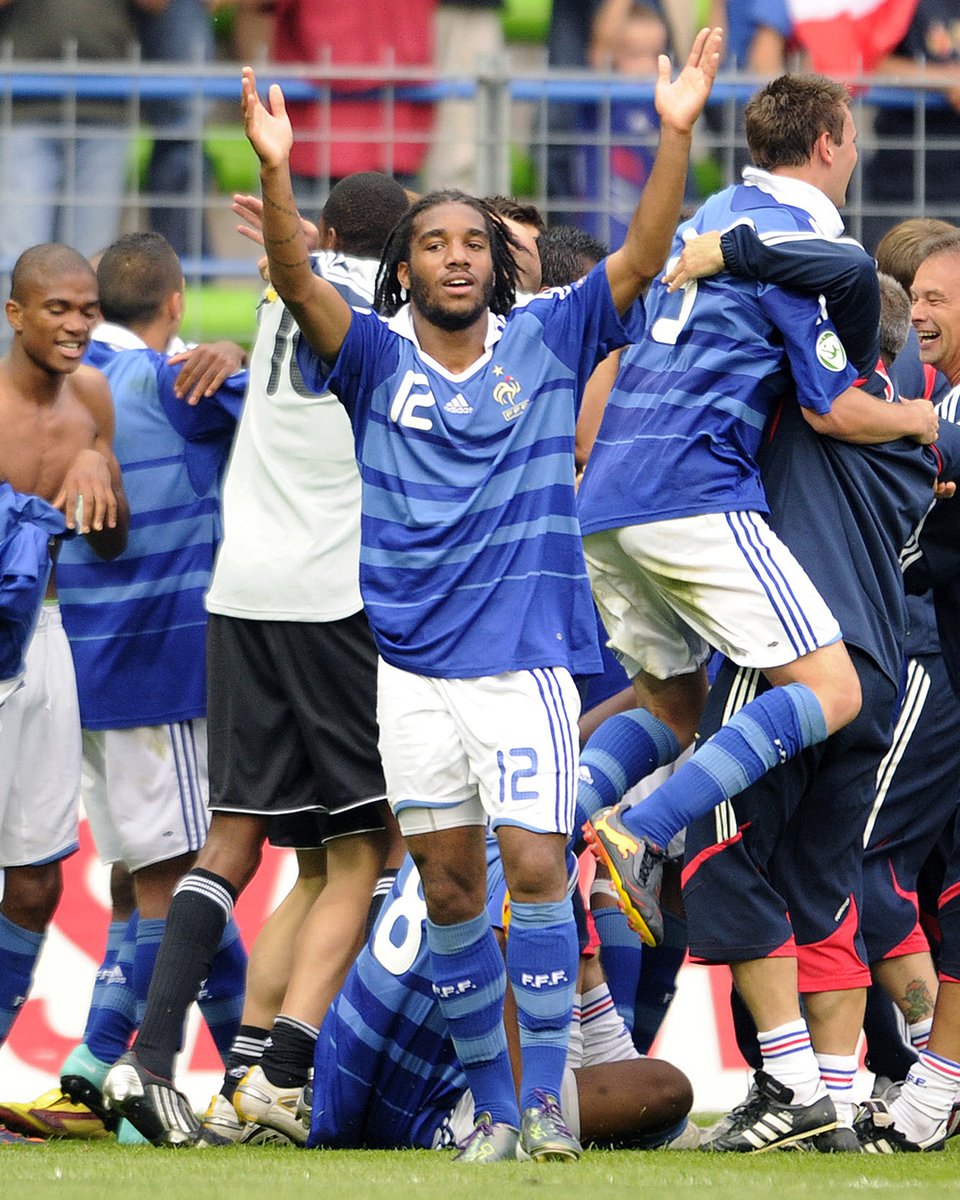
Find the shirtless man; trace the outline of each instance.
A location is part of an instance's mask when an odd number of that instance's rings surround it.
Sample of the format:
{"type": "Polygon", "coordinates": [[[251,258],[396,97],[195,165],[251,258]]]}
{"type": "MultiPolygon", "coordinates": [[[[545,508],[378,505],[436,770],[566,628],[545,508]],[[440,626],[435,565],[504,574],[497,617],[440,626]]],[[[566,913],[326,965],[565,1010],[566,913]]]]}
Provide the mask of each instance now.
{"type": "MultiPolygon", "coordinates": [[[[5,315],[13,331],[13,345],[0,362],[0,474],[16,491],[41,497],[65,514],[66,528],[84,534],[102,557],[113,557],[124,548],[129,518],[118,465],[112,450],[114,419],[109,387],[100,372],[81,364],[93,326],[100,320],[96,276],[80,253],[59,244],[44,244],[27,250],[15,263],[5,315]]],[[[46,601],[27,653],[24,683],[0,708],[0,864],[5,876],[0,912],[0,1045],[4,1042],[30,987],[34,967],[62,889],[61,861],[77,848],[77,811],[81,755],[80,725],[72,660],[55,601],[55,583],[52,571],[46,601]]]]}

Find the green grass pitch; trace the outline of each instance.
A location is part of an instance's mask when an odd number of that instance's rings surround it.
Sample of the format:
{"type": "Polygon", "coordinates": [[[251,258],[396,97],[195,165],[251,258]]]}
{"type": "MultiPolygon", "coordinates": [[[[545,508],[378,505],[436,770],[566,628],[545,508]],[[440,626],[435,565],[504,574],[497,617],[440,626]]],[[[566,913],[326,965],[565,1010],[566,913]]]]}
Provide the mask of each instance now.
{"type": "Polygon", "coordinates": [[[952,1145],[943,1153],[888,1156],[823,1155],[783,1151],[750,1156],[673,1152],[588,1151],[579,1164],[495,1164],[485,1167],[457,1167],[448,1154],[425,1151],[301,1151],[290,1148],[244,1147],[197,1151],[168,1151],[145,1147],[121,1147],[112,1142],[50,1142],[38,1147],[0,1147],[0,1196],[14,1200],[113,1200],[121,1197],[136,1200],[383,1200],[524,1200],[604,1200],[624,1195],[642,1200],[812,1200],[870,1196],[957,1197],[960,1192],[960,1147],[952,1145]]]}

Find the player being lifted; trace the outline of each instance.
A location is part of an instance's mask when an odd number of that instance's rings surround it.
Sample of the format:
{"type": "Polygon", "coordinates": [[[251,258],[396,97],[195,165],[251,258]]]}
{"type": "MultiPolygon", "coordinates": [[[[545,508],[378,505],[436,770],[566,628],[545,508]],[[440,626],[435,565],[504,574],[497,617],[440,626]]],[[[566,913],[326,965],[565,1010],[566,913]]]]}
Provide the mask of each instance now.
{"type": "MultiPolygon", "coordinates": [[[[586,553],[603,622],[634,683],[642,710],[631,728],[629,752],[636,762],[646,752],[652,767],[676,755],[695,733],[705,691],[703,666],[712,646],[742,666],[759,668],[774,686],[741,710],[663,785],[642,802],[594,817],[591,840],[613,875],[626,910],[643,939],[654,944],[662,927],[657,898],[663,848],[674,834],[790,757],[849,723],[861,708],[860,686],[836,620],[792,554],[771,530],[756,455],[764,427],[778,399],[794,386],[806,420],[817,431],[846,441],[878,443],[909,435],[924,443],[936,438],[937,417],[928,401],[889,405],[852,386],[857,374],[816,298],[722,274],[673,296],[658,282],[647,299],[648,329],[640,344],[627,348],[579,494],[586,553]]],[[[673,251],[678,256],[686,235],[750,220],[760,232],[837,238],[844,229],[839,213],[856,160],[856,130],[845,88],[821,77],[786,75],[752,96],[744,115],[754,166],[744,171],[744,183],[713,196],[678,234],[673,251]]]]}

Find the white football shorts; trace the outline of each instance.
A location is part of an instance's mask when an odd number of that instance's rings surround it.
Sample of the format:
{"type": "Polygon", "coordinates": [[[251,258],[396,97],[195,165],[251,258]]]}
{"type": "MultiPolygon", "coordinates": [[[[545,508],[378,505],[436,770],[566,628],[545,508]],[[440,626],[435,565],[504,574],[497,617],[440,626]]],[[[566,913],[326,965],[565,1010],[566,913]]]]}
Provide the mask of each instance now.
{"type": "Polygon", "coordinates": [[[533,669],[471,679],[435,679],[400,670],[380,660],[378,672],[378,715],[381,753],[390,803],[405,836],[470,825],[513,825],[539,832],[569,834],[572,826],[578,763],[579,693],[568,671],[561,668],[533,669]]]}
{"type": "Polygon", "coordinates": [[[83,802],[99,854],[104,863],[122,862],[131,872],[202,848],[209,828],[206,718],[199,718],[170,724],[117,730],[83,731],[83,802]]]}
{"type": "Polygon", "coordinates": [[[740,511],[678,518],[598,532],[583,539],[594,595],[610,644],[631,678],[642,671],[660,680],[695,671],[715,648],[739,665],[763,670],[784,665],[842,637],[839,624],[793,555],[758,512],[740,511]]]}
{"type": "Polygon", "coordinates": [[[26,655],[24,685],[7,698],[0,710],[0,867],[37,865],[61,859],[77,848],[81,758],[80,720],[73,662],[58,605],[44,604],[26,655]]]}

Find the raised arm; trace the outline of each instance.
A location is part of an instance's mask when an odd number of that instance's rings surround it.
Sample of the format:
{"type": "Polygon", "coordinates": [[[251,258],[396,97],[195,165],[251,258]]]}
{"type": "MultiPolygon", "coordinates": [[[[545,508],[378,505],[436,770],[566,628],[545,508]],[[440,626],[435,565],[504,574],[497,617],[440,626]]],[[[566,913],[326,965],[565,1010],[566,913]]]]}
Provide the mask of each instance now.
{"type": "Polygon", "coordinates": [[[263,205],[262,229],[271,282],[293,315],[308,343],[321,358],[328,362],[335,361],[351,323],[351,309],[333,287],[312,272],[304,232],[294,198],[289,166],[289,154],[294,139],[281,88],[275,84],[270,87],[268,110],[259,99],[253,68],[245,67],[242,74],[242,101],[245,132],[259,159],[263,205]]]}
{"type": "Polygon", "coordinates": [[[623,246],[606,258],[606,269],[614,303],[623,314],[656,276],[665,262],[678,221],[687,173],[693,126],[703,109],[717,73],[723,34],[721,28],[700,30],[686,64],[677,79],[671,83],[669,57],[659,56],[655,101],[661,124],[660,140],[653,168],[629,227],[623,246]]]}

